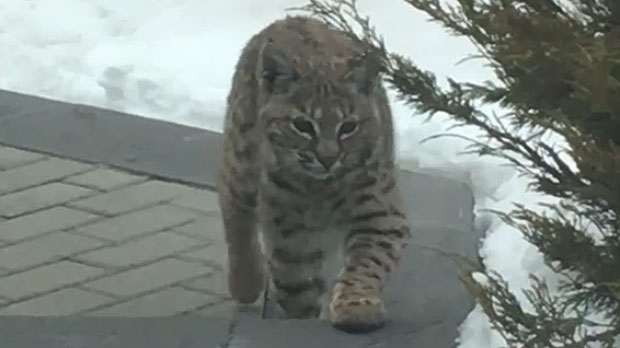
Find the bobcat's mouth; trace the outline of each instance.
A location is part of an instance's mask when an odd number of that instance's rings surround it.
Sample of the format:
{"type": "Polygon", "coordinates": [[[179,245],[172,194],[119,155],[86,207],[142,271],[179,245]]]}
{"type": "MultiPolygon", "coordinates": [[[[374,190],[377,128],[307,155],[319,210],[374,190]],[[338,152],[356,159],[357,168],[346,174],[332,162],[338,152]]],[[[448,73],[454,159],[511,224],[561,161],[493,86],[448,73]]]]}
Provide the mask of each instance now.
{"type": "Polygon", "coordinates": [[[312,178],[320,180],[326,180],[331,178],[332,176],[333,175],[329,172],[325,171],[321,173],[310,172],[308,173],[312,178]]]}
{"type": "Polygon", "coordinates": [[[343,176],[344,172],[345,172],[343,166],[338,163],[329,169],[322,166],[311,166],[304,167],[305,174],[311,178],[315,180],[325,181],[338,179],[343,176]]]}

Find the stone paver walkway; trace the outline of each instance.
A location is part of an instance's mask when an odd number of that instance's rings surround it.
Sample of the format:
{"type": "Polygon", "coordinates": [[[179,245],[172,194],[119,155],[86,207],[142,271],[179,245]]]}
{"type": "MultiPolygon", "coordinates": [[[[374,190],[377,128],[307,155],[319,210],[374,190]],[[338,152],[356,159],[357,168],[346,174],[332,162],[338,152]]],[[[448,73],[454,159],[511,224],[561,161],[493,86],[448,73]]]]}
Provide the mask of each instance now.
{"type": "MultiPolygon", "coordinates": [[[[239,312],[228,298],[222,268],[226,257],[215,193],[199,187],[214,187],[220,158],[222,137],[219,133],[87,106],[60,102],[0,90],[0,180],[0,346],[15,348],[172,348],[281,348],[293,346],[297,348],[454,348],[459,326],[474,306],[473,299],[458,280],[458,269],[450,259],[425,247],[430,246],[471,258],[477,257],[477,242],[485,232],[474,224],[474,198],[467,179],[431,169],[402,171],[399,184],[413,228],[413,243],[405,251],[403,261],[384,290],[389,319],[385,329],[366,335],[349,335],[331,328],[328,323],[315,320],[290,320],[262,319],[257,305],[239,312]]],[[[336,262],[326,267],[332,275],[341,267],[336,262]]]]}
{"type": "Polygon", "coordinates": [[[230,315],[231,303],[227,298],[222,265],[225,258],[216,196],[213,192],[175,183],[162,181],[109,168],[74,161],[9,147],[0,147],[0,315],[57,316],[82,315],[136,317],[166,316],[193,312],[211,315],[230,315]]]}

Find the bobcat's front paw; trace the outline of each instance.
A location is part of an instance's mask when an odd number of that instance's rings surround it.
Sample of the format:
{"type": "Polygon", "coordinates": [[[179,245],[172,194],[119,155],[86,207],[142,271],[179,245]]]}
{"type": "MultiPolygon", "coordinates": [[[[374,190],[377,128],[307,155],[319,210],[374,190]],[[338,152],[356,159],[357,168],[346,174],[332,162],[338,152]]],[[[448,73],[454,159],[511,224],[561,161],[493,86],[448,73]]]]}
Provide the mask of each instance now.
{"type": "Polygon", "coordinates": [[[383,302],[379,296],[368,296],[340,294],[334,297],[330,305],[331,318],[330,319],[333,326],[338,329],[350,333],[364,333],[380,329],[385,324],[386,318],[386,311],[383,302]]]}

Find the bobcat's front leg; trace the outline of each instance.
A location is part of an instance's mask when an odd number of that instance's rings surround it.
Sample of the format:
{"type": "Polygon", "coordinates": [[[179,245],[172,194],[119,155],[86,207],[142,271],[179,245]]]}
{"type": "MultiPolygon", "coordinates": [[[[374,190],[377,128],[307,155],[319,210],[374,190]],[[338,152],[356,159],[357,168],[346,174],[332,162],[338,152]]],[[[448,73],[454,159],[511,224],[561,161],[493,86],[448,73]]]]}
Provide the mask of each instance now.
{"type": "Polygon", "coordinates": [[[378,329],[384,325],[386,318],[386,312],[382,298],[382,290],[390,274],[398,264],[402,251],[407,244],[410,234],[409,223],[403,211],[399,196],[393,188],[391,192],[384,194],[362,193],[354,199],[355,205],[349,222],[350,228],[346,237],[345,248],[346,255],[345,266],[340,273],[334,287],[332,300],[330,304],[331,322],[336,328],[349,332],[366,332],[378,329]]]}
{"type": "Polygon", "coordinates": [[[325,280],[322,273],[322,268],[325,257],[325,252],[321,246],[312,242],[308,235],[316,234],[316,231],[307,231],[304,226],[282,217],[289,214],[281,214],[274,217],[277,223],[269,223],[265,225],[264,235],[271,282],[277,304],[286,318],[313,318],[318,316],[321,310],[321,299],[325,291],[325,280]]]}

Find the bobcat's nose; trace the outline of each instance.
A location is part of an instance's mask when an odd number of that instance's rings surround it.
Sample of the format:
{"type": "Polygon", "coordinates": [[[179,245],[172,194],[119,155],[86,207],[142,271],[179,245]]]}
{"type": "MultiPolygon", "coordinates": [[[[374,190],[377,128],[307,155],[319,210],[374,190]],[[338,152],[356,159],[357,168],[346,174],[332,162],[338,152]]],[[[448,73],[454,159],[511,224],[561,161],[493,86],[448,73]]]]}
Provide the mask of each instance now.
{"type": "Polygon", "coordinates": [[[331,168],[335,162],[339,159],[339,155],[337,154],[333,154],[335,155],[323,156],[319,158],[318,157],[319,162],[327,169],[331,168]]]}
{"type": "Polygon", "coordinates": [[[340,155],[339,147],[337,142],[333,140],[323,140],[317,144],[316,153],[317,159],[325,168],[327,170],[332,167],[335,162],[339,159],[340,155]]]}

